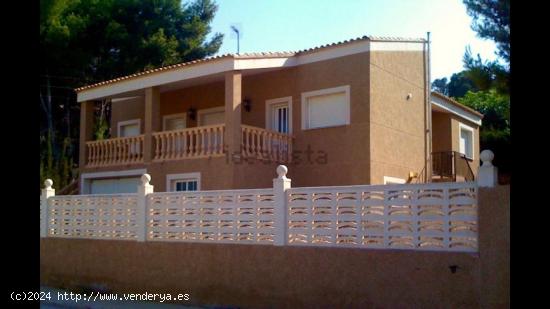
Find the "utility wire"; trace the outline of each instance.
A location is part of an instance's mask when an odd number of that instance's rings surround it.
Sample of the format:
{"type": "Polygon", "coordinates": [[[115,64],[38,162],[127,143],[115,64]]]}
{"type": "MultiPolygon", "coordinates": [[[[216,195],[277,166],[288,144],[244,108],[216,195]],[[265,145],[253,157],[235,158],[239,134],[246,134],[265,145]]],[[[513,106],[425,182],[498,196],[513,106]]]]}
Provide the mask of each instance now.
{"type": "Polygon", "coordinates": [[[51,78],[68,79],[76,80],[81,81],[89,82],[90,81],[101,81],[101,80],[85,78],[86,77],[74,77],[68,76],[50,75],[40,75],[40,77],[51,78]]]}
{"type": "Polygon", "coordinates": [[[40,85],[40,87],[51,88],[61,89],[65,89],[74,90],[74,88],[70,87],[63,86],[59,86],[45,85],[40,85]]]}
{"type": "Polygon", "coordinates": [[[419,89],[422,89],[423,91],[424,87],[422,86],[420,86],[409,80],[390,71],[374,63],[370,62],[370,66],[371,65],[378,68],[383,71],[408,83],[419,89]]]}

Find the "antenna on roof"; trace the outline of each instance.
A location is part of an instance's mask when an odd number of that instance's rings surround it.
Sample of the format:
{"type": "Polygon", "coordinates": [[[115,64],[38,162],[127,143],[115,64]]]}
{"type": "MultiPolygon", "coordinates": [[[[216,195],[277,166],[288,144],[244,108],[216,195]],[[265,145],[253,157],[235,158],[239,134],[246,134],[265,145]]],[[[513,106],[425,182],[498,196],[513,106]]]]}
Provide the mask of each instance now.
{"type": "Polygon", "coordinates": [[[239,24],[234,24],[230,26],[230,27],[234,34],[232,37],[235,37],[236,34],[237,42],[237,54],[241,53],[240,52],[240,38],[242,35],[242,26],[239,24]]]}

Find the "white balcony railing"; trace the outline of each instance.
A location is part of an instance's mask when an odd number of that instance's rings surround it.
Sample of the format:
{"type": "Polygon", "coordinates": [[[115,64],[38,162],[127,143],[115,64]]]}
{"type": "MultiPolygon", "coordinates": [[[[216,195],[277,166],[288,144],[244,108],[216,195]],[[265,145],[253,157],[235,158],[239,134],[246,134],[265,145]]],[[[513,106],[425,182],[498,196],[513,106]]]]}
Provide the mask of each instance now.
{"type": "MultiPolygon", "coordinates": [[[[179,130],[156,132],[152,134],[153,138],[154,161],[163,161],[223,156],[225,152],[224,145],[225,124],[204,126],[179,130]]],[[[98,141],[91,141],[86,143],[87,149],[87,167],[98,167],[139,163],[144,163],[144,134],[133,137],[114,138],[98,141]]],[[[242,138],[241,143],[243,157],[280,162],[290,162],[292,147],[292,135],[285,134],[257,127],[241,125],[242,138]]]]}
{"type": "Polygon", "coordinates": [[[96,141],[90,141],[86,143],[87,151],[87,167],[95,167],[117,165],[140,163],[143,163],[143,147],[144,135],[139,135],[139,136],[116,138],[96,141]]]}
{"type": "Polygon", "coordinates": [[[204,126],[179,130],[158,132],[153,133],[155,144],[155,153],[154,160],[176,160],[188,158],[196,158],[223,155],[225,149],[223,149],[225,125],[220,125],[204,126]]]}
{"type": "Polygon", "coordinates": [[[292,136],[290,135],[251,126],[242,125],[242,142],[243,156],[279,162],[291,162],[292,142],[292,136]]]}

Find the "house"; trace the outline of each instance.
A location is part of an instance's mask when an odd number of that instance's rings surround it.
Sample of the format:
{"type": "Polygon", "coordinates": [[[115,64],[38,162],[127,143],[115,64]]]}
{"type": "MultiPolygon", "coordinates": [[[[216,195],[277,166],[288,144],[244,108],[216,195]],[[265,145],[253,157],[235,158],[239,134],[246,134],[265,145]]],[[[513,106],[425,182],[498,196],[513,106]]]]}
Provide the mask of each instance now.
{"type": "Polygon", "coordinates": [[[229,54],[168,66],[110,80],[76,89],[81,108],[80,159],[80,193],[110,193],[135,191],[141,174],[150,173],[156,191],[214,190],[221,189],[270,187],[275,167],[282,163],[288,166],[294,186],[373,184],[431,181],[457,181],[474,176],[478,166],[480,114],[440,94],[428,95],[426,40],[420,39],[390,38],[366,36],[356,39],[294,52],[229,54]],[[93,110],[97,100],[107,100],[113,107],[110,122],[112,139],[93,141],[93,110]],[[472,176],[465,175],[469,168],[472,176]]]}

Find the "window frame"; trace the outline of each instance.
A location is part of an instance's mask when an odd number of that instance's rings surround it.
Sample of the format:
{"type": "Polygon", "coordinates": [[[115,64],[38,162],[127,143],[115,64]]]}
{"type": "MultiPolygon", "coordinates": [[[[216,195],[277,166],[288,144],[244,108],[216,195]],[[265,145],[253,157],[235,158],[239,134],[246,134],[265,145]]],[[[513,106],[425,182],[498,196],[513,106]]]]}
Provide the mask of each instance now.
{"type": "Polygon", "coordinates": [[[351,116],[350,85],[345,85],[343,86],[335,87],[306,92],[302,92],[301,97],[301,122],[302,130],[308,130],[324,128],[328,128],[349,125],[351,116]],[[309,120],[309,113],[310,115],[308,99],[312,97],[326,95],[341,93],[344,92],[346,102],[345,106],[346,110],[346,118],[343,124],[332,125],[328,126],[310,127],[309,120]]]}
{"type": "Polygon", "coordinates": [[[463,123],[459,122],[458,139],[458,152],[463,155],[468,159],[473,160],[475,159],[475,130],[474,128],[463,123]],[[461,141],[460,143],[462,132],[463,130],[468,131],[471,135],[471,157],[469,157],[465,150],[464,154],[461,150],[461,141]]]}
{"type": "Polygon", "coordinates": [[[265,128],[268,130],[273,130],[273,125],[272,121],[274,116],[273,113],[273,108],[274,106],[286,104],[288,107],[288,134],[292,134],[292,96],[284,97],[266,100],[265,104],[266,108],[265,113],[265,128]]]}
{"type": "MultiPolygon", "coordinates": [[[[192,173],[170,174],[169,173],[166,177],[166,192],[183,192],[181,191],[176,191],[174,187],[173,189],[172,183],[176,181],[196,181],[197,183],[197,188],[196,192],[201,190],[201,173],[199,172],[194,172],[192,173]]],[[[191,192],[193,191],[188,191],[191,192]]]]}
{"type": "Polygon", "coordinates": [[[117,137],[122,137],[121,134],[121,128],[124,126],[132,125],[137,124],[138,126],[139,135],[143,134],[142,133],[141,128],[141,119],[139,118],[137,119],[133,119],[122,121],[117,122],[117,137]]]}

